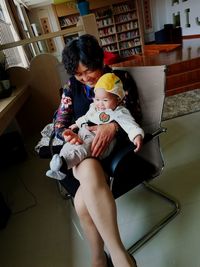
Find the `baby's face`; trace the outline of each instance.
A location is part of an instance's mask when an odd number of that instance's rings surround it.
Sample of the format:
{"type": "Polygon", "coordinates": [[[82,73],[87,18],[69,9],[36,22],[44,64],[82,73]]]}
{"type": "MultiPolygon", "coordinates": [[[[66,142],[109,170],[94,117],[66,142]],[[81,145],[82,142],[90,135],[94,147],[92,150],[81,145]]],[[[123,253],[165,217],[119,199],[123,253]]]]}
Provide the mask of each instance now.
{"type": "Polygon", "coordinates": [[[102,88],[97,88],[95,92],[94,103],[97,110],[101,111],[106,109],[110,109],[114,110],[117,106],[119,104],[119,100],[118,96],[115,95],[111,93],[107,92],[102,88]]]}

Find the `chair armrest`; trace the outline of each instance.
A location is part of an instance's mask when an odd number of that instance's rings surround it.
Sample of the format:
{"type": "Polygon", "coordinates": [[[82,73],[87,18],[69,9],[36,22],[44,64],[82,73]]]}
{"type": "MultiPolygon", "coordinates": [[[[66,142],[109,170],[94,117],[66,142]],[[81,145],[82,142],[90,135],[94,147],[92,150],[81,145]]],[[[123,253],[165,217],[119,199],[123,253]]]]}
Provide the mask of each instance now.
{"type": "Polygon", "coordinates": [[[144,137],[143,144],[145,144],[149,142],[151,140],[155,138],[161,134],[167,131],[167,128],[163,127],[158,128],[155,132],[151,133],[146,133],[144,137]]]}
{"type": "MultiPolygon", "coordinates": [[[[116,151],[112,154],[112,157],[109,168],[109,173],[111,177],[114,177],[115,169],[116,171],[117,167],[126,155],[127,156],[131,151],[132,153],[135,147],[133,143],[132,142],[128,142],[127,144],[116,151]]],[[[158,128],[155,132],[151,133],[146,133],[143,140],[143,145],[144,145],[149,142],[153,139],[160,135],[162,133],[166,132],[167,129],[163,127],[158,128]]]]}

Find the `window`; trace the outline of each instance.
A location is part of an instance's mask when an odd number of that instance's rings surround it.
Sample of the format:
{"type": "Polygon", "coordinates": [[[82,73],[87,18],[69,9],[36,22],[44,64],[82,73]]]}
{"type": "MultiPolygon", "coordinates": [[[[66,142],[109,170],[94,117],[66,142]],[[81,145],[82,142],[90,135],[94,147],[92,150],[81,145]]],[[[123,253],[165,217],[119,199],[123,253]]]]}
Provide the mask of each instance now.
{"type": "Polygon", "coordinates": [[[0,6],[0,20],[5,21],[5,18],[3,12],[1,4],[0,6]]]}
{"type": "MultiPolygon", "coordinates": [[[[4,44],[16,41],[20,40],[12,24],[11,18],[10,18],[8,10],[4,0],[0,0],[0,44],[4,44]]],[[[7,49],[3,51],[6,56],[7,65],[10,67],[11,66],[18,66],[27,67],[28,65],[26,57],[24,51],[23,47],[15,47],[17,48],[13,48],[7,49]]]]}

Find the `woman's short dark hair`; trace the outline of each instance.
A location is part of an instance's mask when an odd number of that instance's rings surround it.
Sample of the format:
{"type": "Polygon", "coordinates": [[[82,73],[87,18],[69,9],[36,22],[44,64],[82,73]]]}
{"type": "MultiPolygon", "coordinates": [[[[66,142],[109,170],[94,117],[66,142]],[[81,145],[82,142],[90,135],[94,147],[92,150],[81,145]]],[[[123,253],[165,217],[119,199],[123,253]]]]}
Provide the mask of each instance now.
{"type": "Polygon", "coordinates": [[[72,40],[69,44],[64,47],[62,54],[62,61],[68,73],[68,74],[73,75],[75,74],[77,69],[80,62],[84,65],[87,66],[88,69],[93,70],[102,69],[103,67],[103,61],[104,55],[103,50],[100,46],[97,40],[94,36],[87,34],[81,36],[77,39],[72,40]]]}

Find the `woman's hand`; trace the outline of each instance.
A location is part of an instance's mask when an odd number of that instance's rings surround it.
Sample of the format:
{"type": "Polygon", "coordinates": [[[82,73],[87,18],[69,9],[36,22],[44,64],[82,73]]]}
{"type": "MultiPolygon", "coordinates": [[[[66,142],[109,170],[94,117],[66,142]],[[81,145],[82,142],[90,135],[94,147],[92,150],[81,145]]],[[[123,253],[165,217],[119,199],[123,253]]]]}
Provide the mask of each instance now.
{"type": "Polygon", "coordinates": [[[64,138],[64,140],[67,142],[71,142],[69,143],[74,144],[78,145],[83,143],[83,142],[79,136],[70,129],[65,129],[67,130],[64,130],[63,134],[62,134],[64,138]]]}
{"type": "Polygon", "coordinates": [[[143,143],[143,139],[141,135],[138,135],[134,138],[133,142],[136,147],[134,150],[134,152],[138,152],[141,148],[143,143]]]}
{"type": "Polygon", "coordinates": [[[92,143],[91,149],[93,158],[94,157],[97,157],[101,155],[102,154],[113,139],[116,133],[117,126],[115,124],[117,123],[114,122],[110,123],[97,126],[91,126],[87,128],[91,131],[95,131],[95,137],[92,143]]]}

